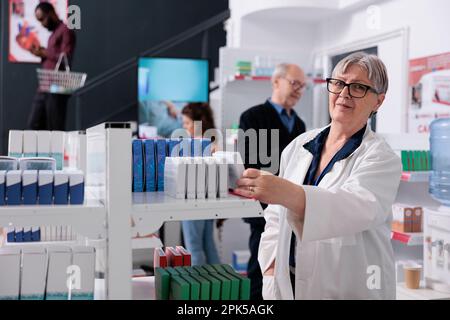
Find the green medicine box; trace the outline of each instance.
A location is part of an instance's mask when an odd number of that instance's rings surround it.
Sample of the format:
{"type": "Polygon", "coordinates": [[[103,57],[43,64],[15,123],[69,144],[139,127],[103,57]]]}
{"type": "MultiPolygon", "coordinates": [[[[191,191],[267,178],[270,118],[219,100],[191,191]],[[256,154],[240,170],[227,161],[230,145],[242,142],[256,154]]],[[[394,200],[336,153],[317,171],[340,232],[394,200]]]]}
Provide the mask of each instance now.
{"type": "Polygon", "coordinates": [[[175,271],[176,271],[181,275],[189,275],[188,271],[183,267],[179,266],[175,267],[174,266],[175,271]]]}
{"type": "Polygon", "coordinates": [[[191,275],[196,274],[194,275],[199,275],[199,272],[193,267],[185,267],[184,269],[191,275]]]}
{"type": "Polygon", "coordinates": [[[156,292],[155,290],[156,299],[159,300],[167,300],[169,299],[170,291],[170,280],[171,276],[170,275],[165,269],[161,268],[156,268],[155,271],[155,286],[156,292]]]}
{"type": "Polygon", "coordinates": [[[189,275],[188,275],[187,271],[186,274],[181,274],[181,276],[180,277],[189,283],[190,289],[190,300],[199,300],[200,298],[200,283],[189,275]]]}
{"type": "Polygon", "coordinates": [[[225,264],[221,266],[223,267],[222,268],[230,274],[236,277],[240,280],[240,300],[250,300],[250,296],[251,280],[248,278],[243,276],[235,271],[230,265],[225,264]]]}
{"type": "Polygon", "coordinates": [[[171,276],[178,276],[180,275],[179,272],[172,267],[166,267],[165,269],[170,275],[171,276]]]}
{"type": "Polygon", "coordinates": [[[214,273],[209,275],[214,278],[215,278],[221,282],[221,300],[230,300],[231,290],[231,281],[225,277],[218,273],[214,273]]]}
{"type": "Polygon", "coordinates": [[[197,271],[200,275],[209,274],[209,272],[201,266],[195,266],[193,267],[195,271],[197,271]]]}
{"type": "Polygon", "coordinates": [[[227,272],[223,269],[221,265],[213,265],[213,267],[217,272],[220,275],[229,280],[230,280],[230,299],[233,300],[239,300],[240,292],[240,280],[227,272]]]}
{"type": "MultiPolygon", "coordinates": [[[[197,281],[200,285],[200,300],[210,300],[211,283],[208,280],[201,276],[197,274],[190,274],[190,277],[197,281]]],[[[219,292],[220,294],[220,290],[218,290],[219,292]]]]}
{"type": "Polygon", "coordinates": [[[211,265],[203,265],[202,267],[210,274],[218,273],[217,272],[217,270],[211,265]]]}
{"type": "Polygon", "coordinates": [[[189,300],[190,298],[190,287],[189,283],[180,276],[174,275],[171,277],[170,286],[170,299],[173,300],[189,300]]]}
{"type": "Polygon", "coordinates": [[[203,274],[198,275],[200,276],[209,282],[210,286],[210,300],[212,300],[216,301],[221,299],[221,292],[222,286],[221,281],[220,281],[214,277],[207,273],[203,274]]]}

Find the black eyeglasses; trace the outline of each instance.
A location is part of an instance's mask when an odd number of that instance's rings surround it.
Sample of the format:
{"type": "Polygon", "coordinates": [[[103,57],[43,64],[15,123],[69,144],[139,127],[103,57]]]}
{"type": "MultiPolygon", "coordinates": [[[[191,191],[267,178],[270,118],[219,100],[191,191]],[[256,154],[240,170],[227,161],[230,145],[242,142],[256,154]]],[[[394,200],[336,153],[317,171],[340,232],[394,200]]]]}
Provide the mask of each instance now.
{"type": "Polygon", "coordinates": [[[371,91],[377,94],[380,93],[370,86],[359,83],[348,83],[348,84],[341,80],[331,78],[327,78],[327,90],[331,93],[335,94],[339,94],[343,91],[345,87],[348,87],[349,95],[354,98],[361,98],[365,97],[368,91],[371,91]]]}

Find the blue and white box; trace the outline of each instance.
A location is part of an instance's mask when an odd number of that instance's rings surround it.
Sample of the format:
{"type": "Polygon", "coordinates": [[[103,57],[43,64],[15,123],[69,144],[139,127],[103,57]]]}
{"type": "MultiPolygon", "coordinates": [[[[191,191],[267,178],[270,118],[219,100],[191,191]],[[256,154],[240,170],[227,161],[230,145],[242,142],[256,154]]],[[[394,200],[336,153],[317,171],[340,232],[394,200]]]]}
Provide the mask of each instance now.
{"type": "Polygon", "coordinates": [[[23,156],[26,157],[36,157],[37,155],[37,131],[28,130],[23,132],[23,156]]]}
{"type": "Polygon", "coordinates": [[[7,242],[11,243],[15,243],[16,242],[15,237],[15,228],[13,227],[8,227],[6,233],[7,231],[7,242]]]}
{"type": "Polygon", "coordinates": [[[51,205],[53,202],[54,175],[53,171],[49,170],[41,170],[39,171],[38,172],[38,197],[39,201],[38,201],[40,205],[51,205]]]}
{"type": "Polygon", "coordinates": [[[143,151],[143,147],[142,140],[133,140],[132,145],[133,170],[133,192],[144,192],[144,166],[143,151]]]}
{"type": "Polygon", "coordinates": [[[6,201],[7,205],[18,205],[22,204],[22,193],[21,189],[22,183],[21,171],[17,170],[12,170],[14,171],[8,171],[6,175],[6,201]]]}
{"type": "Polygon", "coordinates": [[[21,262],[20,249],[16,248],[0,248],[0,264],[1,268],[0,277],[0,300],[19,300],[20,284],[20,264],[21,262]]]}
{"type": "Polygon", "coordinates": [[[94,300],[95,278],[95,250],[93,247],[85,246],[77,246],[72,248],[72,265],[79,267],[82,276],[79,283],[79,287],[74,286],[70,288],[71,296],[71,300],[94,300]]]}
{"type": "Polygon", "coordinates": [[[47,157],[45,158],[51,157],[51,143],[52,139],[50,131],[38,131],[36,132],[37,136],[37,156],[40,157],[47,157]]]}
{"type": "Polygon", "coordinates": [[[203,139],[201,140],[202,146],[202,153],[203,157],[210,157],[212,154],[212,143],[211,139],[203,139]]]}
{"type": "Polygon", "coordinates": [[[202,140],[200,139],[192,139],[191,142],[191,156],[194,157],[201,157],[202,155],[202,140]]]}
{"type": "Polygon", "coordinates": [[[45,296],[45,290],[47,271],[47,256],[45,248],[39,247],[24,247],[22,250],[22,266],[21,277],[20,296],[20,300],[44,300],[45,296]]]}
{"type": "Polygon", "coordinates": [[[51,157],[55,159],[56,161],[56,168],[57,170],[61,170],[63,169],[64,159],[64,132],[60,131],[52,131],[51,134],[51,157]]]}
{"type": "Polygon", "coordinates": [[[22,189],[23,203],[26,205],[35,205],[37,204],[38,194],[38,171],[36,170],[25,170],[22,174],[22,189]]]}
{"type": "Polygon", "coordinates": [[[206,165],[204,159],[201,157],[196,157],[195,156],[194,161],[196,165],[196,198],[199,199],[205,199],[206,197],[206,165]]]}
{"type": "Polygon", "coordinates": [[[6,193],[5,195],[6,185],[6,176],[7,172],[5,171],[0,171],[0,206],[4,206],[6,203],[5,199],[6,193]]]}
{"type": "Polygon", "coordinates": [[[23,228],[15,228],[15,242],[20,243],[24,242],[24,235],[23,228]]]}
{"type": "Polygon", "coordinates": [[[32,242],[37,242],[41,241],[41,231],[40,227],[33,226],[31,230],[32,234],[32,242]]]}
{"type": "Polygon", "coordinates": [[[183,138],[180,143],[180,157],[191,157],[192,151],[191,152],[192,146],[192,139],[188,138],[183,138]]]}
{"type": "Polygon", "coordinates": [[[55,171],[56,169],[56,163],[55,159],[51,158],[41,158],[35,157],[33,158],[23,158],[19,159],[19,170],[23,171],[26,170],[50,170],[55,171]]]}
{"type": "Polygon", "coordinates": [[[54,174],[54,204],[57,205],[66,205],[68,204],[69,196],[69,177],[67,173],[62,171],[56,171],[54,174]]]}
{"type": "Polygon", "coordinates": [[[31,227],[24,227],[23,230],[23,242],[32,242],[32,231],[31,227]]]}
{"type": "Polygon", "coordinates": [[[185,199],[186,195],[186,164],[184,158],[178,157],[167,157],[165,165],[165,183],[165,193],[170,196],[179,199],[185,199]]]}
{"type": "Polygon", "coordinates": [[[180,157],[181,147],[181,139],[172,139],[168,140],[168,157],[180,157]]]}
{"type": "Polygon", "coordinates": [[[249,262],[250,256],[250,251],[246,250],[237,250],[232,252],[232,265],[236,272],[247,272],[248,260],[249,262]]]}
{"type": "Polygon", "coordinates": [[[155,140],[145,140],[144,144],[145,156],[145,187],[146,185],[145,191],[150,192],[156,192],[156,169],[157,165],[156,160],[155,140]]]}
{"type": "Polygon", "coordinates": [[[24,135],[23,131],[14,130],[10,130],[9,133],[8,155],[10,157],[12,157],[19,158],[23,156],[23,135],[24,135]]]}
{"type": "Polygon", "coordinates": [[[165,161],[167,154],[167,141],[164,139],[158,139],[160,140],[156,140],[156,145],[157,167],[157,191],[161,192],[164,191],[164,177],[165,161]]]}
{"type": "Polygon", "coordinates": [[[84,185],[85,187],[84,178],[84,173],[80,170],[69,171],[69,194],[70,204],[75,205],[80,205],[84,203],[84,185]]]}
{"type": "Polygon", "coordinates": [[[68,277],[67,271],[69,266],[71,266],[72,254],[70,247],[58,246],[47,247],[48,258],[47,281],[46,289],[46,293],[45,300],[68,300],[69,294],[69,290],[67,285],[68,277]]]}

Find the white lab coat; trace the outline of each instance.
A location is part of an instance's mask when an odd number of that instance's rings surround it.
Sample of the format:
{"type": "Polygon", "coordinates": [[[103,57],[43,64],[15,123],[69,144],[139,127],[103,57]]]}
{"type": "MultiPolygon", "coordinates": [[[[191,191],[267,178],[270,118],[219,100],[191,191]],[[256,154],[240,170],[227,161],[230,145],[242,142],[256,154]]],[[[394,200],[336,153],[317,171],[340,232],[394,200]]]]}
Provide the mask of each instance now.
{"type": "MultiPolygon", "coordinates": [[[[263,297],[271,299],[294,299],[289,273],[289,252],[292,230],[297,237],[295,284],[296,299],[395,299],[396,294],[394,260],[390,239],[390,224],[392,219],[391,206],[396,196],[401,176],[401,161],[383,139],[377,135],[367,126],[361,145],[347,158],[335,163],[331,171],[324,176],[318,186],[303,186],[306,194],[306,202],[305,217],[303,225],[294,219],[291,211],[279,205],[269,205],[265,211],[266,226],[261,238],[258,260],[263,274],[276,258],[274,277],[264,276],[263,297]]],[[[323,128],[310,131],[296,138],[284,151],[281,159],[280,176],[297,184],[302,184],[313,157],[302,145],[316,137],[323,128]]]]}

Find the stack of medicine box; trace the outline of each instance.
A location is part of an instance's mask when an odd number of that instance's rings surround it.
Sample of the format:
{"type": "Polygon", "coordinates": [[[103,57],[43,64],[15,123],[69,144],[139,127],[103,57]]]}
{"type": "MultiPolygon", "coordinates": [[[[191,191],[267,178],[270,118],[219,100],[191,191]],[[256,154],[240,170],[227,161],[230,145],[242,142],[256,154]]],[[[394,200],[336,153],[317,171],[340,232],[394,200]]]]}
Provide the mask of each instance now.
{"type": "Polygon", "coordinates": [[[416,151],[418,150],[413,151],[401,150],[401,156],[403,171],[427,171],[431,170],[430,151],[416,151]]]}
{"type": "Polygon", "coordinates": [[[0,249],[0,263],[1,267],[0,278],[0,300],[69,300],[94,300],[95,270],[95,249],[91,247],[78,246],[74,247],[54,246],[46,249],[41,247],[13,248],[6,248],[0,249]],[[73,275],[68,281],[68,272],[73,275]]]}
{"type": "Polygon", "coordinates": [[[206,157],[211,155],[211,139],[150,139],[148,140],[132,140],[133,177],[132,188],[133,192],[152,192],[159,191],[161,192],[165,190],[164,185],[165,165],[167,157],[206,157]]]}
{"type": "Polygon", "coordinates": [[[236,152],[216,152],[213,157],[173,158],[166,159],[165,170],[165,185],[166,183],[165,193],[170,196],[179,199],[207,199],[225,198],[228,194],[228,189],[235,189],[237,186],[237,181],[242,175],[245,169],[240,154],[236,152]]]}
{"type": "Polygon", "coordinates": [[[250,300],[250,280],[236,272],[230,265],[216,265],[209,265],[189,267],[170,267],[162,268],[160,267],[155,269],[155,295],[157,300],[250,300]]]}
{"type": "Polygon", "coordinates": [[[391,226],[392,230],[397,232],[404,233],[411,233],[422,232],[423,218],[423,208],[419,206],[415,206],[407,205],[399,203],[392,204],[393,220],[391,226]]]}
{"type": "Polygon", "coordinates": [[[9,156],[18,158],[25,157],[32,158],[36,157],[45,158],[54,158],[56,162],[56,170],[62,170],[64,162],[64,132],[60,131],[25,131],[11,130],[9,133],[9,147],[8,154],[9,156]]]}

